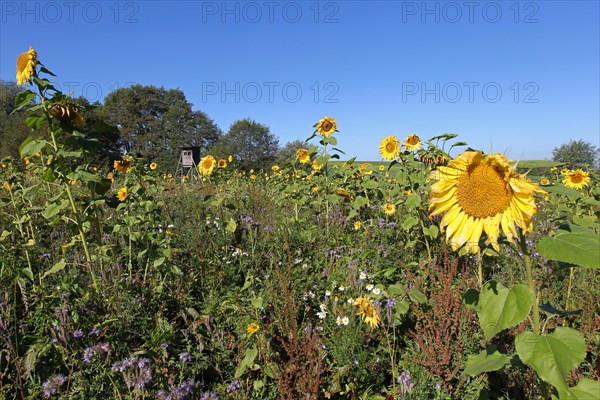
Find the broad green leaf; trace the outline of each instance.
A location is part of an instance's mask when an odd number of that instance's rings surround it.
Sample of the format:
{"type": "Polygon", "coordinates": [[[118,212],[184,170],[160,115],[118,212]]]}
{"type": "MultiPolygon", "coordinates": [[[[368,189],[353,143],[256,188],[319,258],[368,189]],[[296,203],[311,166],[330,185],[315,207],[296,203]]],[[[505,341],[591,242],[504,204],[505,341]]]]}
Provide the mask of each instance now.
{"type": "Polygon", "coordinates": [[[274,379],[279,379],[281,376],[281,368],[275,363],[268,363],[263,369],[266,375],[271,378],[274,379]]]}
{"type": "Polygon", "coordinates": [[[164,257],[160,257],[155,260],[154,259],[153,267],[156,268],[157,268],[163,264],[166,260],[166,258],[164,257]]]}
{"type": "Polygon", "coordinates": [[[57,215],[58,213],[68,207],[69,204],[67,200],[65,200],[61,202],[52,203],[47,206],[42,213],[42,216],[47,219],[50,219],[57,215]]]}
{"type": "Polygon", "coordinates": [[[19,150],[21,157],[34,155],[42,150],[48,142],[44,140],[38,139],[27,138],[19,148],[19,150]]]}
{"type": "Polygon", "coordinates": [[[428,236],[434,238],[438,237],[439,235],[439,230],[437,226],[436,225],[432,225],[428,227],[425,227],[424,229],[424,233],[428,236]]]}
{"type": "Polygon", "coordinates": [[[421,199],[419,195],[417,194],[412,194],[407,197],[407,198],[405,203],[406,207],[410,210],[414,209],[420,205],[421,203],[421,199]]]}
{"type": "Polygon", "coordinates": [[[355,208],[359,208],[368,204],[368,202],[367,198],[359,196],[357,196],[353,202],[353,207],[355,208]]]}
{"type": "Polygon", "coordinates": [[[597,221],[597,219],[592,216],[584,216],[574,215],[573,218],[573,222],[578,225],[583,227],[594,228],[598,227],[600,225],[597,221]]]}
{"type": "Polygon", "coordinates": [[[499,370],[510,363],[509,357],[503,354],[499,353],[495,346],[491,346],[487,349],[482,351],[477,355],[469,355],[465,367],[464,373],[471,376],[475,376],[485,372],[489,372],[499,370]]]}
{"type": "Polygon", "coordinates": [[[560,227],[554,237],[544,237],[540,239],[537,245],[538,252],[544,257],[549,259],[576,265],[583,267],[596,269],[600,268],[600,236],[593,231],[587,228],[574,225],[566,225],[560,227]]]}
{"type": "Polygon", "coordinates": [[[264,382],[261,380],[257,380],[259,381],[254,381],[253,385],[253,389],[256,391],[260,390],[264,385],[264,382]]]}
{"type": "Polygon", "coordinates": [[[573,400],[579,400],[600,399],[600,381],[584,378],[579,381],[577,385],[569,389],[569,393],[566,399],[573,400]]]}
{"type": "Polygon", "coordinates": [[[581,195],[578,191],[571,188],[565,186],[561,184],[556,184],[558,185],[554,185],[544,186],[543,189],[544,190],[549,193],[553,193],[563,195],[567,197],[572,200],[577,199],[581,197],[581,195]]]}
{"type": "Polygon", "coordinates": [[[421,304],[426,303],[427,301],[427,297],[420,291],[414,288],[410,290],[409,290],[408,294],[410,299],[415,302],[421,304]]]}
{"type": "Polygon", "coordinates": [[[262,297],[253,297],[251,301],[251,303],[255,308],[259,309],[263,307],[263,301],[262,297]]]}
{"type": "Polygon", "coordinates": [[[378,187],[379,185],[377,181],[375,180],[365,180],[361,185],[363,188],[368,189],[374,189],[378,187]]]}
{"type": "Polygon", "coordinates": [[[226,230],[230,232],[230,233],[234,233],[237,227],[237,225],[233,218],[230,218],[230,219],[226,226],[226,230]]]}
{"type": "Polygon", "coordinates": [[[247,368],[252,366],[256,357],[258,353],[257,349],[255,348],[250,348],[246,350],[246,353],[244,358],[240,363],[237,369],[236,369],[234,377],[237,378],[241,377],[243,375],[247,368]]]}
{"type": "Polygon", "coordinates": [[[65,268],[66,264],[65,260],[63,259],[62,259],[54,265],[50,270],[46,271],[42,277],[43,280],[46,276],[47,276],[55,273],[60,271],[65,268]]]}
{"type": "Polygon", "coordinates": [[[405,230],[407,230],[411,228],[416,225],[419,221],[419,219],[415,216],[407,216],[409,217],[405,218],[401,225],[401,227],[405,230]]]}
{"type": "Polygon", "coordinates": [[[390,295],[394,296],[398,296],[405,293],[405,290],[403,285],[397,284],[393,284],[388,287],[388,291],[390,295]]]}
{"type": "Polygon", "coordinates": [[[410,307],[408,302],[404,300],[400,300],[402,301],[398,301],[395,306],[396,312],[398,313],[397,316],[403,315],[407,313],[410,307]]]}
{"type": "Polygon", "coordinates": [[[575,368],[584,360],[586,352],[586,344],[583,336],[577,331],[571,328],[565,327],[558,327],[551,334],[543,336],[527,331],[520,334],[515,341],[516,352],[522,361],[534,369],[540,378],[556,387],[561,398],[568,397],[569,389],[566,382],[566,378],[574,368],[575,368]]]}
{"type": "Polygon", "coordinates": [[[479,308],[478,313],[480,324],[483,330],[485,338],[489,340],[495,336],[498,332],[516,325],[523,321],[527,316],[533,304],[533,296],[529,288],[521,284],[518,284],[509,289],[501,284],[494,281],[489,281],[483,286],[479,295],[479,308]]]}

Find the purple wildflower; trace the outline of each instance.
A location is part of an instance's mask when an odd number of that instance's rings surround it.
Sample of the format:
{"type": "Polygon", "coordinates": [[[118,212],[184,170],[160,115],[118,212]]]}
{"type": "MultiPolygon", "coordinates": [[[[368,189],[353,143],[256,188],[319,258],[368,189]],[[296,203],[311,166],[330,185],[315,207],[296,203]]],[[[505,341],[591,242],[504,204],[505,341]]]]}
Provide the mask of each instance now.
{"type": "Polygon", "coordinates": [[[179,357],[181,361],[185,363],[191,361],[191,356],[189,352],[183,352],[185,353],[181,353],[179,357]]]}
{"type": "Polygon", "coordinates": [[[235,380],[229,384],[226,390],[227,393],[230,393],[238,390],[241,389],[241,386],[238,379],[235,380]]]}
{"type": "Polygon", "coordinates": [[[151,382],[153,375],[149,365],[150,359],[134,356],[122,361],[118,361],[113,364],[111,368],[113,372],[122,372],[126,384],[129,389],[133,387],[141,389],[143,388],[151,382]]]}
{"type": "Polygon", "coordinates": [[[73,334],[73,337],[76,339],[78,339],[82,337],[83,335],[83,331],[80,329],[76,330],[73,334]]]}
{"type": "Polygon", "coordinates": [[[49,397],[52,395],[57,393],[60,388],[66,381],[65,377],[61,375],[55,375],[44,382],[42,386],[44,390],[43,393],[45,397],[49,397]]]}

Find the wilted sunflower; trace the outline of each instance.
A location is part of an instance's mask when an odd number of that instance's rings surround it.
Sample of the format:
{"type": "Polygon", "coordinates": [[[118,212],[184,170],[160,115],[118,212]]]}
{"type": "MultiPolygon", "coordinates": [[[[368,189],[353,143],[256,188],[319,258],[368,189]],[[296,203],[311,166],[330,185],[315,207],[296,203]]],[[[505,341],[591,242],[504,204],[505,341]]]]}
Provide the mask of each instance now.
{"type": "Polygon", "coordinates": [[[122,202],[126,200],[128,196],[128,189],[127,187],[123,187],[119,189],[116,196],[117,196],[118,200],[122,202]]]}
{"type": "Polygon", "coordinates": [[[384,203],[383,209],[385,213],[385,214],[390,216],[395,214],[396,212],[396,207],[395,205],[390,203],[386,203],[385,205],[384,203]]]}
{"type": "Polygon", "coordinates": [[[149,167],[151,170],[155,170],[157,168],[157,164],[156,162],[152,162],[149,166],[149,167]]]}
{"type": "Polygon", "coordinates": [[[128,173],[131,171],[132,165],[132,161],[128,159],[124,159],[126,160],[115,160],[114,163],[114,169],[120,172],[124,172],[128,173]]]}
{"type": "Polygon", "coordinates": [[[84,120],[81,113],[80,107],[73,102],[72,101],[66,100],[53,105],[50,107],[49,112],[50,114],[61,121],[70,123],[80,128],[84,126],[84,120]]]}
{"type": "Polygon", "coordinates": [[[344,189],[340,188],[339,188],[337,189],[336,190],[336,194],[347,199],[351,200],[353,197],[351,193],[344,189]]]}
{"type": "Polygon", "coordinates": [[[380,144],[380,152],[384,160],[393,160],[399,155],[400,149],[400,144],[399,139],[395,136],[388,136],[383,139],[380,144]]]}
{"type": "Polygon", "coordinates": [[[303,148],[299,148],[296,153],[296,157],[299,161],[302,164],[306,164],[310,162],[310,154],[308,150],[303,148]]]}
{"type": "Polygon", "coordinates": [[[16,76],[17,85],[20,86],[26,82],[30,82],[32,77],[35,72],[35,68],[37,64],[37,53],[31,46],[29,51],[20,54],[17,60],[16,65],[17,65],[16,76]]]}
{"type": "Polygon", "coordinates": [[[218,168],[221,168],[222,169],[227,167],[227,161],[224,159],[220,159],[218,162],[218,168]]]}
{"type": "Polygon", "coordinates": [[[418,135],[414,134],[409,134],[405,140],[404,142],[404,146],[407,150],[412,151],[416,150],[421,147],[421,141],[418,135]]]}
{"type": "Polygon", "coordinates": [[[376,310],[373,306],[369,299],[365,297],[359,297],[354,301],[353,305],[357,306],[359,307],[359,311],[358,315],[362,316],[364,322],[368,324],[373,328],[378,327],[380,322],[380,318],[376,310]]]}
{"type": "Polygon", "coordinates": [[[208,155],[200,160],[198,167],[199,172],[204,176],[208,176],[211,175],[214,169],[217,164],[216,160],[212,155],[208,155]]]}
{"type": "Polygon", "coordinates": [[[417,152],[420,161],[430,167],[435,168],[440,166],[444,166],[448,163],[449,159],[448,155],[442,150],[435,146],[430,146],[427,150],[423,149],[419,149],[417,152]]]}
{"type": "Polygon", "coordinates": [[[333,134],[336,130],[337,123],[336,122],[332,117],[323,117],[316,125],[315,123],[316,130],[320,135],[324,137],[328,137],[333,134]]]}
{"type": "Polygon", "coordinates": [[[562,181],[566,186],[575,189],[580,190],[587,186],[590,180],[589,174],[581,169],[576,170],[569,170],[565,175],[562,181]]]}
{"type": "Polygon", "coordinates": [[[440,223],[441,232],[446,231],[446,241],[450,243],[454,252],[465,244],[467,252],[478,253],[479,241],[483,230],[487,235],[487,243],[491,243],[495,250],[499,251],[498,240],[501,227],[508,240],[512,242],[518,226],[526,232],[532,230],[531,220],[536,211],[533,195],[535,191],[545,193],[523,177],[511,169],[506,158],[500,154],[487,156],[475,151],[466,151],[447,165],[432,172],[430,177],[439,181],[431,187],[430,209],[432,217],[445,213],[440,223]]]}

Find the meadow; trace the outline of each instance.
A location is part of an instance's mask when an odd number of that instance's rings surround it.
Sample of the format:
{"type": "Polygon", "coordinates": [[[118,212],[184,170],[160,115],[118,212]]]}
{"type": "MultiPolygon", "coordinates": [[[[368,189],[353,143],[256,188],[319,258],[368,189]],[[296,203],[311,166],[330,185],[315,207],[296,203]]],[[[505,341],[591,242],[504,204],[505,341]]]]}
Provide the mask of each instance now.
{"type": "Polygon", "coordinates": [[[29,87],[18,96],[16,107],[33,111],[27,122],[32,129],[47,127],[48,136],[28,138],[20,148],[21,159],[2,158],[0,176],[0,399],[37,399],[597,399],[600,392],[599,238],[600,190],[597,171],[572,170],[548,163],[513,163],[501,155],[468,150],[455,134],[441,134],[426,141],[412,134],[402,141],[392,135],[378,142],[384,162],[339,161],[343,140],[343,122],[326,117],[307,129],[307,148],[299,149],[295,158],[264,171],[239,170],[235,156],[218,160],[204,153],[196,170],[183,177],[171,176],[155,163],[125,154],[107,166],[93,164],[98,144],[78,131],[86,112],[52,87],[48,70],[30,59],[20,78],[29,87]],[[516,168],[540,169],[536,180],[516,168]]]}

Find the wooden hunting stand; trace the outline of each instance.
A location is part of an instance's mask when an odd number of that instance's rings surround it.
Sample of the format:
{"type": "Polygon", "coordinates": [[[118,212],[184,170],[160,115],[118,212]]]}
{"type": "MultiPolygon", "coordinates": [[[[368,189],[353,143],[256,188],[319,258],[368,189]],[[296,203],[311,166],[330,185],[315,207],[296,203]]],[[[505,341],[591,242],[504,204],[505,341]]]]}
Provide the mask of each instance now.
{"type": "Polygon", "coordinates": [[[198,169],[198,164],[200,160],[200,147],[196,146],[191,146],[187,147],[180,147],[180,156],[177,168],[175,175],[175,178],[181,178],[185,176],[189,179],[199,179],[200,175],[198,169]]]}

